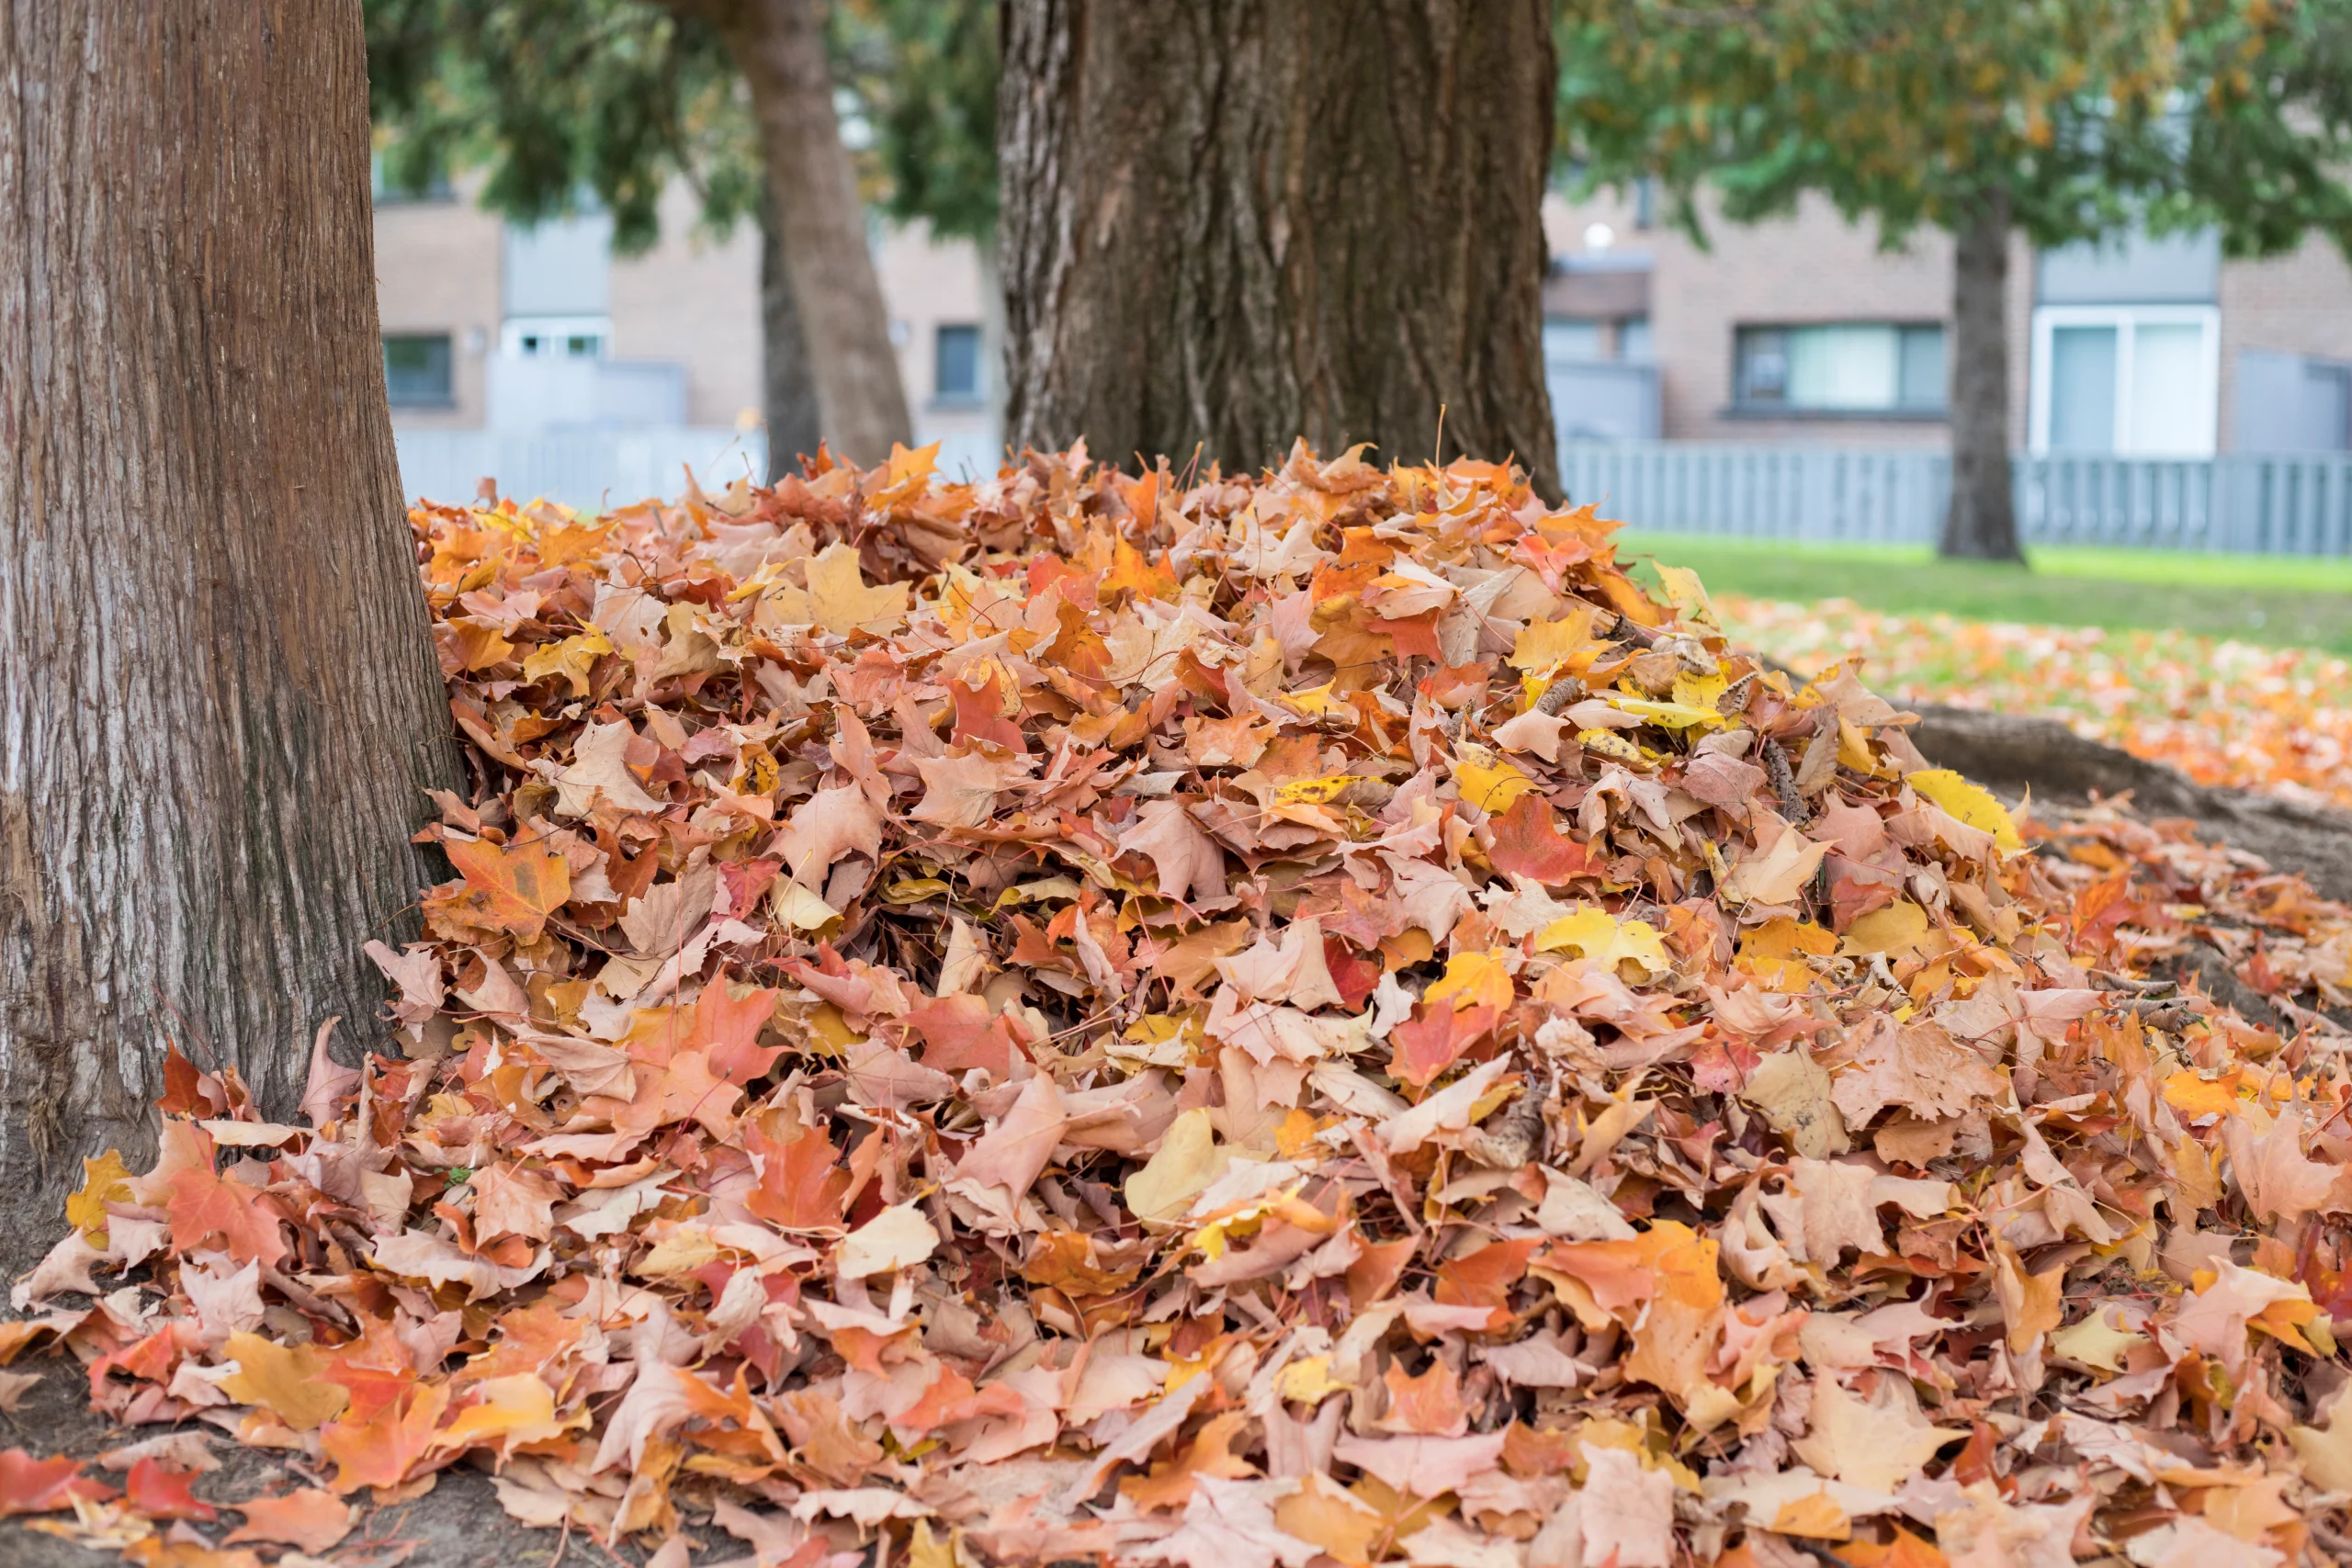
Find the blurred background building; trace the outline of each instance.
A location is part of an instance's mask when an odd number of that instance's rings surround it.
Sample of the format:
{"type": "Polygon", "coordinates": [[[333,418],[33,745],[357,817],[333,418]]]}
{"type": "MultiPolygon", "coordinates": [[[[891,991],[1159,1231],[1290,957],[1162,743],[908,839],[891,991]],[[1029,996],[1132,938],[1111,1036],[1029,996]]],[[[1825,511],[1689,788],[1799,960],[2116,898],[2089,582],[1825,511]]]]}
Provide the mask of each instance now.
{"type": "MultiPolygon", "coordinates": [[[[387,380],[410,491],[462,500],[480,472],[547,492],[674,489],[680,461],[721,482],[762,463],[757,235],[745,224],[722,241],[696,231],[696,199],[681,185],[665,200],[660,243],[635,258],[612,254],[610,220],[594,213],[523,229],[479,208],[460,183],[410,199],[379,194],[374,228],[387,380]]],[[[1946,449],[1951,240],[1928,230],[1891,254],[1817,198],[1779,223],[1712,225],[1708,250],[1661,221],[1645,188],[1623,198],[1548,203],[1544,344],[1555,423],[1564,446],[1706,443],[1927,453],[1946,449]]],[[[2352,451],[2352,271],[2324,239],[2270,262],[2227,261],[2211,235],[2035,254],[2019,240],[2013,252],[2009,344],[2013,447],[2023,453],[2157,458],[2352,451]]],[[[876,222],[875,252],[918,444],[938,441],[945,472],[990,471],[1001,454],[989,382],[998,363],[976,247],[876,222]]]]}
{"type": "MultiPolygon", "coordinates": [[[[1950,236],[1926,230],[1893,254],[1816,197],[1790,220],[1751,226],[1710,223],[1711,250],[1662,224],[1644,186],[1626,198],[1551,204],[1546,223],[1554,262],[1545,288],[1545,347],[1555,417],[1565,440],[1763,442],[1943,449],[1948,444],[1946,340],[1952,288],[1950,236]]],[[[2021,240],[2012,243],[2009,327],[2013,448],[2029,453],[2196,458],[2224,453],[2333,452],[2352,449],[2352,270],[2324,238],[2267,262],[2225,260],[2216,237],[2206,233],[2036,254],[2021,240]]]]}
{"type": "MultiPolygon", "coordinates": [[[[465,468],[513,467],[567,446],[630,444],[695,464],[703,479],[737,478],[746,458],[758,468],[762,445],[759,235],[748,223],[722,240],[697,231],[698,200],[681,184],[664,197],[660,243],[640,256],[614,255],[610,218],[595,213],[522,228],[474,204],[462,180],[412,198],[377,192],[374,240],[388,390],[411,492],[462,500],[472,493],[471,479],[446,478],[465,468]]],[[[994,347],[984,344],[980,260],[969,241],[933,243],[924,228],[876,225],[875,252],[917,444],[939,441],[944,470],[993,471],[1000,446],[988,394],[994,347]]],[[[674,470],[652,475],[654,489],[674,490],[674,470]]]]}

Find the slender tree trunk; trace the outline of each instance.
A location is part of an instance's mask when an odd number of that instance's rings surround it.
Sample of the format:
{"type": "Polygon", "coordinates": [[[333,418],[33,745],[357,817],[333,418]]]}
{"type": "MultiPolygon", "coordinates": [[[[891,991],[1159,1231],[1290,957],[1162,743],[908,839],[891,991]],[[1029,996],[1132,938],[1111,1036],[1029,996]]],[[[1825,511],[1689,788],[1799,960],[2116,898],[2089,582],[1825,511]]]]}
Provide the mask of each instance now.
{"type": "Polygon", "coordinates": [[[2007,315],[2009,207],[2006,193],[1995,192],[1955,238],[1951,390],[1951,489],[1950,505],[1939,549],[1942,556],[2022,562],[2016,525],[2008,447],[2009,396],[2007,315]]]}
{"type": "Polygon", "coordinates": [[[820,0],[732,0],[709,10],[750,87],[752,111],[759,129],[770,209],[781,214],[782,259],[797,304],[826,437],[837,450],[865,465],[886,458],[892,443],[911,440],[909,412],[850,158],[842,141],[820,0]]]}
{"type": "Polygon", "coordinates": [[[111,0],[0,0],[0,1207],[8,1251],[54,1230],[57,1193],[79,1183],[78,1154],[153,1144],[149,1108],[168,1037],[201,1063],[234,1066],[271,1108],[290,1111],[317,1026],[339,1013],[346,1039],[376,1036],[384,985],[359,949],[370,936],[392,940],[428,871],[407,840],[429,808],[420,788],[455,781],[454,750],[403,513],[386,400],[373,280],[365,60],[358,0],[123,5],[111,0]]]}
{"type": "Polygon", "coordinates": [[[1555,440],[1542,365],[1540,287],[1546,258],[1539,211],[1549,159],[1554,69],[1547,8],[1538,0],[1006,0],[999,120],[1012,443],[1057,446],[1080,435],[1106,461],[1161,451],[1251,467],[1280,457],[1298,434],[1327,454],[1361,440],[1387,457],[1419,460],[1442,450],[1524,463],[1545,492],[1556,494],[1555,440]]]}
{"type": "Polygon", "coordinates": [[[798,457],[816,452],[821,430],[817,391],[795,295],[784,261],[781,226],[772,202],[763,202],[761,216],[761,283],[763,395],[767,446],[767,478],[772,482],[798,469],[798,457]]]}

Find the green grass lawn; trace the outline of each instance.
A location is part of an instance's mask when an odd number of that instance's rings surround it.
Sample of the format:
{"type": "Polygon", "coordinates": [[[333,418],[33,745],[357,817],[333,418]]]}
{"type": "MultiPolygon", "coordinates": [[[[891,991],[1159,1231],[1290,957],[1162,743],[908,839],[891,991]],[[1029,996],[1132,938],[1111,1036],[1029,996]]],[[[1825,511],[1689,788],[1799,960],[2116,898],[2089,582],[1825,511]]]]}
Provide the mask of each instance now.
{"type": "Polygon", "coordinates": [[[2034,550],[2030,568],[1939,560],[1926,547],[1814,546],[1627,529],[1619,536],[1626,557],[1646,556],[1697,570],[1711,592],[1802,601],[1843,597],[1874,609],[1903,613],[1945,612],[1968,618],[2117,628],[2169,628],[2272,645],[2312,647],[2352,654],[2352,559],[2061,547],[2034,550]]]}

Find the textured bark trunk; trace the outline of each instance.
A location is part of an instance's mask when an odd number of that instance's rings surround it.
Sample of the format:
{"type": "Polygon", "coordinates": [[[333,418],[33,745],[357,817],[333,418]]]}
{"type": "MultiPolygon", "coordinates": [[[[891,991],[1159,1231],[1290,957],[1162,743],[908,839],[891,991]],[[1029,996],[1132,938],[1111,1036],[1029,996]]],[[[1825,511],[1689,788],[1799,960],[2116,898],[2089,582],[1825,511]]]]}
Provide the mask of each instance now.
{"type": "Polygon", "coordinates": [[[869,466],[887,457],[892,443],[911,440],[908,409],[849,155],[842,142],[820,0],[734,0],[709,9],[748,85],[761,141],[770,209],[779,213],[784,266],[795,296],[825,435],[836,450],[869,466]]]}
{"type": "Polygon", "coordinates": [[[107,0],[0,0],[0,1247],[15,1252],[55,1229],[57,1193],[79,1182],[75,1155],[153,1145],[149,1107],[168,1037],[200,1062],[233,1065],[273,1109],[291,1111],[315,1028],[339,1013],[346,1039],[376,1036],[384,986],[360,950],[370,936],[392,940],[428,871],[407,840],[426,812],[420,787],[455,782],[455,754],[402,509],[385,393],[373,279],[365,59],[357,0],[126,5],[107,0]]]}
{"type": "Polygon", "coordinates": [[[2012,561],[2023,560],[2016,526],[2008,446],[2008,377],[2006,309],[2010,209],[2005,193],[1996,192],[1956,235],[1951,414],[1952,491],[1939,552],[1944,556],[2012,561]]]}
{"type": "Polygon", "coordinates": [[[1377,443],[1383,457],[1418,460],[1443,451],[1521,461],[1556,496],[1555,440],[1542,366],[1540,288],[1546,258],[1539,212],[1549,157],[1554,59],[1545,6],[1526,0],[1006,0],[999,117],[1011,442],[1056,446],[1080,436],[1105,461],[1160,452],[1251,467],[1279,457],[1300,434],[1327,455],[1358,440],[1377,443]]]}
{"type": "Polygon", "coordinates": [[[763,400],[767,440],[767,477],[770,482],[798,470],[798,456],[816,452],[820,434],[820,419],[816,389],[797,302],[783,255],[782,228],[771,201],[763,205],[761,232],[763,400]]]}

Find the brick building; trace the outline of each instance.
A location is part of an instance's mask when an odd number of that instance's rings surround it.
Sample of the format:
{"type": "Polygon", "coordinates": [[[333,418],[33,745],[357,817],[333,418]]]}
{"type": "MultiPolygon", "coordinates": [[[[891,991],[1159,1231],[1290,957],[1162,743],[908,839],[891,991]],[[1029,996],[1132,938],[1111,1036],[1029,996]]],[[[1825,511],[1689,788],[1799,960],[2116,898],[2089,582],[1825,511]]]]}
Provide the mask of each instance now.
{"type": "MultiPolygon", "coordinates": [[[[1555,261],[1545,285],[1546,353],[1556,417],[1565,437],[1805,443],[1928,447],[1945,446],[1951,242],[1928,230],[1891,253],[1815,197],[1788,220],[1748,227],[1712,221],[1705,251],[1661,222],[1639,190],[1625,197],[1548,204],[1545,222],[1555,261]]],[[[2202,457],[2220,451],[2319,451],[2352,449],[2352,269],[2324,239],[2268,262],[2227,261],[2210,234],[2036,254],[2020,239],[2012,245],[2008,322],[2013,445],[2023,450],[2202,457]]]]}
{"type": "MultiPolygon", "coordinates": [[[[511,435],[677,427],[751,431],[762,423],[758,234],[746,223],[722,240],[697,231],[695,197],[682,185],[663,199],[660,243],[639,257],[612,255],[610,218],[595,214],[521,229],[474,205],[465,182],[417,200],[378,195],[374,223],[379,308],[394,426],[400,430],[479,431],[511,435]]],[[[944,465],[992,465],[997,446],[989,397],[980,262],[968,242],[934,243],[917,226],[881,231],[875,252],[918,444],[941,440],[944,465]]]]}
{"type": "MultiPolygon", "coordinates": [[[[1711,223],[1711,250],[1664,226],[1641,191],[1623,198],[1546,202],[1545,360],[1563,439],[1765,442],[1923,448],[1945,446],[1951,243],[1929,230],[1891,253],[1816,198],[1789,220],[1749,227],[1711,223]]],[[[639,258],[612,256],[609,220],[593,215],[521,231],[447,190],[422,201],[379,197],[375,219],[379,301],[395,427],[518,434],[687,427],[708,433],[758,428],[760,394],[757,236],[745,225],[722,242],[696,232],[695,199],[681,186],[664,200],[661,243],[639,258]]],[[[2012,441],[2018,449],[2162,456],[2352,449],[2352,270],[2324,240],[2266,263],[2225,261],[2209,236],[2036,254],[2020,240],[2012,250],[2009,321],[2012,441]]],[[[933,243],[920,228],[881,231],[875,250],[918,442],[939,440],[949,468],[992,467],[1000,448],[988,383],[997,359],[979,257],[968,243],[933,243]]]]}

